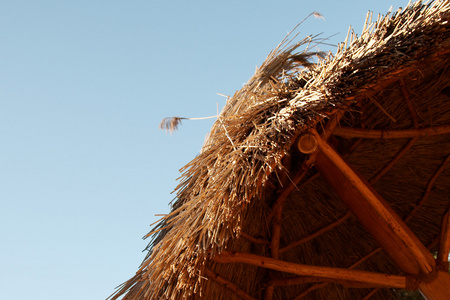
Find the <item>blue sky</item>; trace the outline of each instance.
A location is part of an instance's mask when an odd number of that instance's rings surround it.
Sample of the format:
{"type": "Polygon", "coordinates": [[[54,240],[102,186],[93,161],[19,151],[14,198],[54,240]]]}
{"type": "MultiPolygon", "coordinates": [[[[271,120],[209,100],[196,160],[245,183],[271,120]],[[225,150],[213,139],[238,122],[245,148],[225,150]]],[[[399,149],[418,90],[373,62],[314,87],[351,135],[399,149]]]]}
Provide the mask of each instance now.
{"type": "MultiPolygon", "coordinates": [[[[406,6],[407,1],[109,1],[16,1],[0,2],[0,195],[0,284],[2,298],[19,300],[104,299],[114,291],[114,287],[133,276],[145,254],[141,252],[148,243],[141,239],[150,229],[149,225],[156,220],[155,214],[167,213],[179,175],[178,170],[197,155],[213,120],[184,122],[180,130],[171,136],[157,129],[161,119],[171,116],[198,117],[216,115],[217,106],[222,108],[227,100],[216,93],[231,95],[245,83],[269,53],[293,27],[313,11],[319,11],[326,20],[310,18],[300,26],[300,36],[322,33],[322,37],[334,36],[328,42],[334,44],[344,40],[350,24],[360,33],[368,10],[383,14],[391,7],[406,6]]],[[[336,50],[325,46],[321,50],[336,50]]]]}

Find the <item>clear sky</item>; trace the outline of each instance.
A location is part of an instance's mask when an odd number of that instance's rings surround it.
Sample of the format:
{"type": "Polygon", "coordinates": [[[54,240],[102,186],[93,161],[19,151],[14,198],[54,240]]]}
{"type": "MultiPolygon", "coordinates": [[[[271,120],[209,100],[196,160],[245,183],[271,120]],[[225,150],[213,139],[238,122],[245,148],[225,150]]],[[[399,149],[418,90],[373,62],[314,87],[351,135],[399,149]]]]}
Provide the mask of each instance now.
{"type": "MultiPolygon", "coordinates": [[[[78,1],[2,0],[0,7],[0,298],[19,300],[89,300],[104,299],[111,294],[116,286],[133,276],[145,254],[141,252],[148,243],[141,239],[150,229],[149,225],[158,219],[154,215],[168,212],[179,174],[178,170],[197,155],[213,120],[184,122],[180,130],[171,136],[157,129],[161,119],[171,116],[198,117],[215,115],[227,100],[216,93],[231,95],[245,83],[269,53],[293,27],[313,11],[321,13],[326,20],[310,18],[300,26],[300,36],[322,33],[321,37],[333,36],[328,43],[335,44],[344,40],[350,24],[360,33],[368,9],[376,14],[387,12],[391,5],[396,9],[407,4],[407,0],[311,1],[130,1],[100,0],[78,1]]],[[[320,49],[334,51],[332,46],[320,49]]]]}

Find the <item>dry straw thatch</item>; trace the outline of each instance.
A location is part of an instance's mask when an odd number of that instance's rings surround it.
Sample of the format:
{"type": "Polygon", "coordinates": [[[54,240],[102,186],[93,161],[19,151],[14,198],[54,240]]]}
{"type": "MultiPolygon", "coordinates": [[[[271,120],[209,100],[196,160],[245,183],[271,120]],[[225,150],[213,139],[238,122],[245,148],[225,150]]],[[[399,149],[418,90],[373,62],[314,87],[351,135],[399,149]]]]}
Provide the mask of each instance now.
{"type": "Polygon", "coordinates": [[[423,245],[432,251],[437,251],[442,218],[449,206],[450,158],[450,48],[449,1],[434,1],[427,4],[418,2],[372,22],[369,15],[362,34],[358,37],[351,32],[336,54],[322,58],[316,63],[307,63],[310,57],[317,54],[299,50],[303,45],[316,42],[309,38],[290,46],[284,43],[273,51],[247,84],[229,100],[213,126],[200,154],[182,169],[183,175],[171,213],[162,220],[147,237],[151,237],[147,256],[135,276],[120,286],[111,299],[213,299],[388,299],[395,296],[394,288],[420,288],[421,273],[407,272],[396,263],[395,255],[381,246],[341,200],[339,193],[328,183],[334,179],[321,167],[315,154],[316,145],[312,145],[311,152],[298,150],[296,141],[307,132],[316,132],[360,174],[385,200],[423,245]],[[355,278],[353,269],[385,274],[384,280],[359,282],[355,278]],[[337,279],[319,275],[327,270],[320,267],[335,268],[337,279]]]}

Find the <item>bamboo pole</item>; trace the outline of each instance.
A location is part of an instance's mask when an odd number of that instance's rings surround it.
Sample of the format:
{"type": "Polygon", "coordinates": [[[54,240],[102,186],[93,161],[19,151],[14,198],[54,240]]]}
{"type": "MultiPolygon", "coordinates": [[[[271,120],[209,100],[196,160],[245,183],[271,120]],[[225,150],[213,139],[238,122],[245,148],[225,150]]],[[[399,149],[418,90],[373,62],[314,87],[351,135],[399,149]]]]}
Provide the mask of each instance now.
{"type": "Polygon", "coordinates": [[[331,280],[334,282],[342,284],[345,283],[353,286],[401,288],[406,288],[406,277],[358,270],[352,270],[340,268],[313,266],[306,265],[289,262],[267,257],[246,253],[233,252],[223,251],[214,258],[214,261],[221,263],[243,263],[278,271],[304,276],[316,277],[325,280],[331,280]]]}

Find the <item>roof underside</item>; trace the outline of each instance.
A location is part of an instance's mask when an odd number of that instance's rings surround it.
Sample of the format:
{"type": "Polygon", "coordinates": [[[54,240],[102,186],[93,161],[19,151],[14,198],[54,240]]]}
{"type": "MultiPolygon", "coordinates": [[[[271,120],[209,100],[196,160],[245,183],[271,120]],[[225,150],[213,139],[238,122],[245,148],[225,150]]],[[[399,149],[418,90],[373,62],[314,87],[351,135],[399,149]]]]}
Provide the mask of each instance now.
{"type": "Polygon", "coordinates": [[[297,150],[296,141],[302,133],[312,128],[329,135],[328,143],[382,196],[425,246],[432,251],[436,249],[442,217],[449,206],[450,191],[450,71],[448,67],[450,59],[449,1],[435,1],[427,5],[417,3],[373,23],[368,22],[361,37],[349,37],[346,45],[341,45],[337,53],[304,68],[305,60],[311,53],[297,51],[302,43],[274,50],[246,86],[230,99],[214,125],[201,153],[184,168],[183,178],[177,189],[177,200],[173,205],[171,214],[162,220],[151,234],[149,253],[134,277],[122,285],[113,298],[134,299],[187,298],[218,299],[264,299],[269,285],[273,287],[273,299],[369,299],[390,299],[395,293],[390,289],[358,288],[311,278],[307,278],[243,263],[220,263],[213,258],[224,250],[270,257],[276,244],[279,260],[308,265],[364,270],[389,274],[403,274],[361,225],[313,166],[305,164],[309,157],[297,150]],[[338,120],[336,128],[327,133],[327,128],[332,128],[332,120],[338,120]],[[274,213],[282,205],[281,219],[274,213]],[[275,237],[280,243],[272,243],[275,237]]]}

